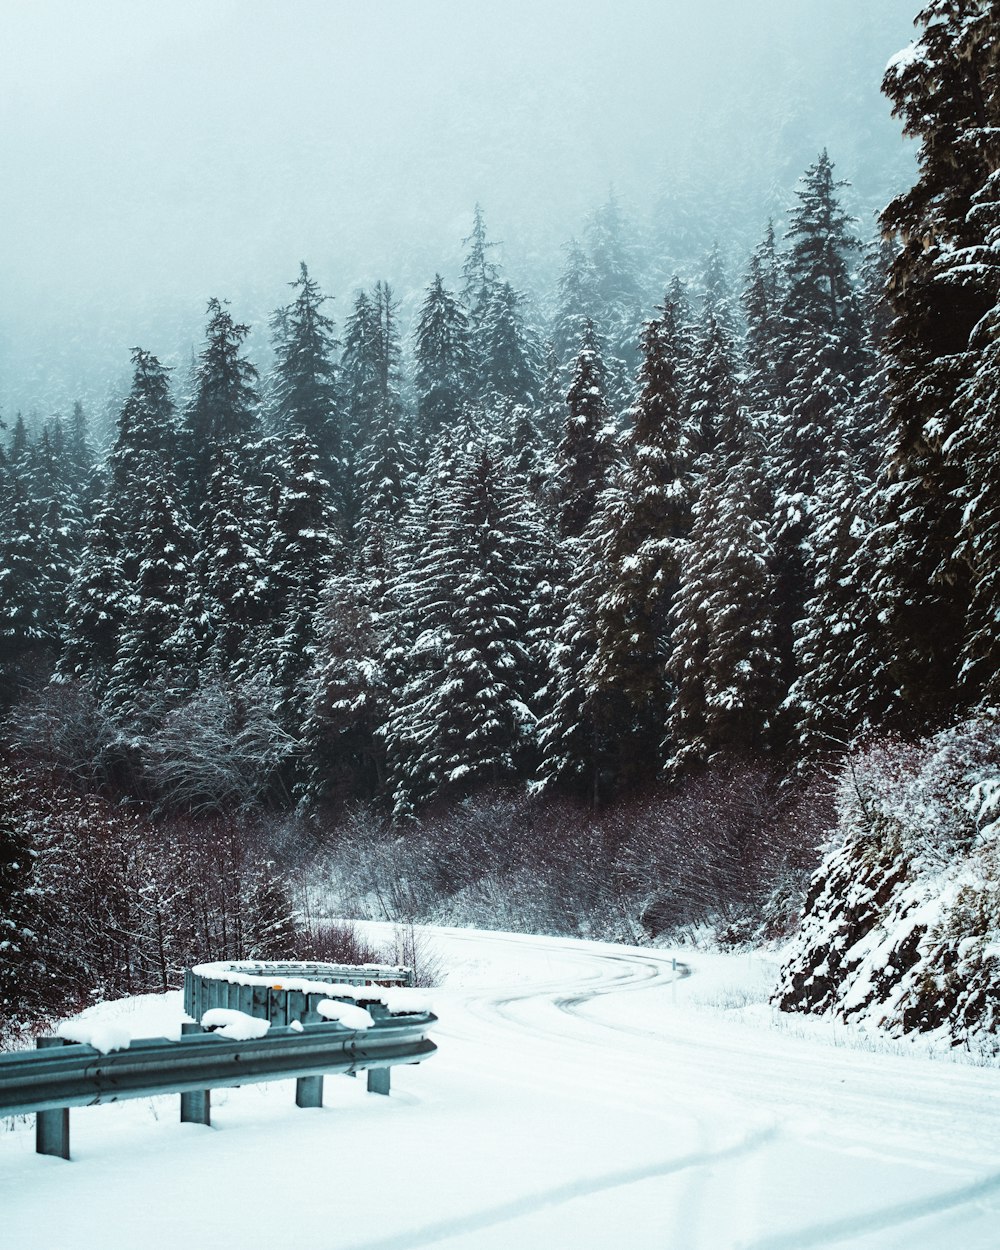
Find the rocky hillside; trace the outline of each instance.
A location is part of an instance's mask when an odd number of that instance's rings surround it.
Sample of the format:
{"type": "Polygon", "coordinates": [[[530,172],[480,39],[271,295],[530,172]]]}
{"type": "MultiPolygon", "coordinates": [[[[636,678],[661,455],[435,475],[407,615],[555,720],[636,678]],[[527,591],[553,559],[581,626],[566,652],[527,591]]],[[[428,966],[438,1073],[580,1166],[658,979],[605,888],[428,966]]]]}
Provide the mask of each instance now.
{"type": "Polygon", "coordinates": [[[783,1010],[822,1013],[882,1027],[895,1037],[919,1031],[988,1054],[1000,1053],[997,1033],[1000,1003],[1000,739],[995,716],[982,716],[915,745],[879,743],[851,760],[841,776],[837,835],[812,879],[801,924],[773,999],[783,1010]]]}

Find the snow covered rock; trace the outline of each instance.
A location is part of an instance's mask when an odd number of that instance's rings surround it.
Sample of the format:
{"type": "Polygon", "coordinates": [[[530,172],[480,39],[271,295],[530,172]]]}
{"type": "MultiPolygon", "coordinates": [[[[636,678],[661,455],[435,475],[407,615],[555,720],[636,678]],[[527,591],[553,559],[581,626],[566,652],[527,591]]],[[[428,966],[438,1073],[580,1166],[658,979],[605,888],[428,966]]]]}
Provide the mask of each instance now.
{"type": "Polygon", "coordinates": [[[841,784],[838,837],[812,879],[800,932],[793,942],[773,999],[782,1010],[827,1013],[844,1019],[877,1025],[896,1037],[917,1031],[994,1055],[1000,1050],[1000,840],[990,799],[1000,767],[1000,737],[995,719],[982,717],[913,746],[878,744],[848,764],[841,784]]]}

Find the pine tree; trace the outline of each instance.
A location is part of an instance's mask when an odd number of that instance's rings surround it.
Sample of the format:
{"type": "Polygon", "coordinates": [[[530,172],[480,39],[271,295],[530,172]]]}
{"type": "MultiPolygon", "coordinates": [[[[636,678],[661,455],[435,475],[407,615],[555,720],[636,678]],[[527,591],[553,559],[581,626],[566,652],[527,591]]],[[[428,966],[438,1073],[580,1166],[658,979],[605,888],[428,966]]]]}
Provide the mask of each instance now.
{"type": "Polygon", "coordinates": [[[305,693],[301,685],[313,661],[317,617],[325,585],[342,561],[343,551],[337,516],[329,498],[329,484],[322,478],[317,450],[305,433],[294,434],[288,449],[284,482],[277,488],[270,518],[270,540],[265,561],[269,571],[268,604],[272,637],[268,648],[270,668],[283,697],[279,710],[283,724],[294,734],[301,730],[305,693]]]}
{"type": "Polygon", "coordinates": [[[970,350],[976,354],[975,369],[957,393],[955,407],[960,426],[944,448],[949,464],[961,470],[963,481],[959,494],[963,522],[956,556],[967,569],[972,587],[965,623],[960,673],[961,692],[970,703],[985,697],[993,702],[1000,692],[1000,638],[996,624],[1000,618],[1000,499],[996,484],[996,450],[1000,436],[1000,176],[995,172],[974,199],[972,218],[982,231],[983,244],[971,250],[970,262],[991,266],[997,303],[970,336],[970,350]]]}
{"type": "Polygon", "coordinates": [[[415,335],[417,418],[420,436],[427,444],[435,439],[442,427],[457,420],[475,387],[475,359],[470,338],[469,319],[460,302],[444,288],[440,275],[436,275],[425,297],[415,335]]]}
{"type": "Polygon", "coordinates": [[[538,387],[539,353],[537,345],[527,331],[520,310],[522,298],[507,282],[499,284],[492,293],[482,320],[481,343],[483,361],[480,378],[480,393],[492,409],[507,413],[516,404],[531,404],[538,387]]]}
{"type": "Polygon", "coordinates": [[[413,574],[397,591],[406,623],[400,636],[413,638],[404,664],[405,681],[386,727],[389,779],[397,815],[405,815],[444,794],[465,793],[479,785],[515,775],[526,729],[532,718],[526,707],[533,665],[525,644],[526,560],[530,545],[525,519],[527,500],[513,489],[487,445],[470,445],[456,460],[438,459],[438,484],[423,513],[422,551],[413,574]]]}
{"type": "MultiPolygon", "coordinates": [[[[710,455],[719,443],[731,441],[733,424],[738,421],[737,411],[741,405],[732,340],[725,328],[712,311],[707,311],[701,333],[694,346],[689,368],[686,400],[685,431],[688,457],[693,469],[704,468],[703,458],[710,455]]],[[[671,337],[673,355],[683,360],[682,331],[675,311],[673,319],[674,328],[671,337]]]]}
{"type": "Polygon", "coordinates": [[[400,437],[397,428],[403,419],[399,390],[399,366],[401,353],[396,322],[397,305],[388,284],[380,281],[371,293],[359,292],[345,328],[344,348],[341,363],[350,459],[341,500],[345,530],[350,532],[366,499],[365,477],[370,474],[371,465],[380,461],[386,453],[387,445],[400,437]]]}
{"type": "Polygon", "coordinates": [[[56,646],[55,624],[48,612],[50,590],[48,563],[48,543],[41,509],[28,498],[25,485],[15,478],[6,538],[0,546],[0,602],[5,606],[0,621],[0,703],[8,705],[15,696],[17,686],[38,670],[45,667],[56,646]]]}
{"type": "Polygon", "coordinates": [[[777,348],[778,404],[773,426],[774,529],[778,643],[782,684],[788,689],[796,679],[794,642],[811,590],[808,561],[815,539],[817,486],[840,448],[864,375],[863,329],[848,259],[861,247],[850,231],[851,220],[840,206],[837,191],[845,184],[834,179],[832,165],[825,150],[804,175],[797,191],[798,204],[791,212],[785,286],[777,348]]]}
{"type": "Polygon", "coordinates": [[[553,326],[553,345],[559,363],[567,361],[577,349],[587,322],[593,321],[599,316],[596,271],[584,248],[574,239],[565,245],[566,260],[557,284],[557,308],[553,326]]]}
{"type": "Polygon", "coordinates": [[[560,532],[565,537],[579,537],[590,520],[613,457],[613,432],[610,413],[605,396],[605,371],[600,347],[593,323],[587,322],[567,397],[567,412],[562,439],[556,451],[556,477],[554,489],[560,532]]]}
{"type": "Polygon", "coordinates": [[[304,748],[302,798],[307,808],[331,802],[373,799],[384,786],[384,748],[377,732],[386,715],[387,692],[383,654],[385,642],[374,604],[379,592],[372,582],[352,574],[333,576],[325,586],[317,623],[312,670],[305,684],[304,721],[302,736],[304,748]]]}
{"type": "Polygon", "coordinates": [[[657,775],[669,692],[663,660],[669,645],[669,615],[679,581],[681,553],[690,525],[693,450],[690,430],[685,427],[685,393],[677,309],[666,301],[659,317],[647,323],[643,336],[643,363],[639,375],[639,396],[631,414],[633,422],[624,442],[625,463],[601,496],[594,521],[587,533],[587,562],[593,570],[595,650],[583,673],[583,681],[602,706],[602,719],[609,741],[618,745],[614,771],[627,784],[657,775]]]}
{"type": "Polygon", "coordinates": [[[462,269],[463,283],[460,298],[468,310],[473,335],[477,337],[485,321],[486,313],[499,282],[501,269],[499,263],[491,259],[491,252],[499,245],[488,240],[482,208],[477,202],[475,206],[472,232],[463,241],[463,245],[467,250],[462,269]]]}
{"type": "Polygon", "coordinates": [[[730,286],[718,242],[716,240],[705,260],[703,280],[703,319],[710,318],[730,336],[735,332],[735,319],[730,286]]]}
{"type": "Polygon", "coordinates": [[[268,595],[271,572],[259,549],[264,535],[249,507],[251,503],[232,454],[224,450],[220,454],[210,481],[201,526],[204,541],[197,560],[206,608],[212,623],[212,659],[220,675],[239,680],[251,676],[257,665],[269,608],[268,595]]]}
{"type": "Polygon", "coordinates": [[[30,453],[30,440],[26,424],[20,410],[16,416],[15,422],[9,449],[9,461],[12,468],[16,471],[22,467],[30,453]]]}
{"type": "Polygon", "coordinates": [[[794,715],[798,754],[807,761],[840,748],[854,739],[865,723],[870,676],[864,661],[865,634],[876,625],[867,596],[858,596],[855,578],[861,545],[869,531],[870,484],[860,474],[846,446],[842,446],[818,484],[815,511],[815,531],[806,562],[810,591],[795,637],[796,678],[786,700],[794,715]]]}
{"type": "Polygon", "coordinates": [[[240,354],[250,327],[234,322],[225,304],[214,298],[208,304],[209,321],[206,332],[206,344],[198,359],[194,394],[185,414],[182,436],[182,479],[189,503],[195,507],[204,499],[216,455],[223,449],[240,450],[259,437],[259,412],[258,373],[253,364],[240,354]]]}
{"type": "Polygon", "coordinates": [[[746,757],[758,755],[773,746],[773,719],[784,691],[778,670],[774,607],[773,549],[769,530],[770,504],[761,448],[744,417],[733,426],[734,441],[722,442],[712,458],[695,505],[692,526],[681,569],[681,584],[673,606],[673,640],[667,667],[677,690],[669,715],[670,772],[675,775],[723,753],[746,757]]]}
{"type": "Polygon", "coordinates": [[[777,251],[773,222],[769,221],[764,238],[751,257],[742,299],[746,323],[746,353],[749,370],[747,396],[753,412],[762,414],[774,412],[780,390],[778,375],[781,333],[781,310],[784,299],[782,264],[777,251]]]}
{"type": "Polygon", "coordinates": [[[125,605],[126,616],[117,653],[107,687],[107,707],[134,728],[149,727],[193,689],[202,656],[193,644],[199,622],[192,619],[192,604],[196,602],[193,566],[197,547],[196,536],[168,473],[148,455],[140,463],[138,471],[148,491],[137,538],[137,575],[125,605]]]}
{"type": "Polygon", "coordinates": [[[310,277],[305,262],[301,262],[299,278],[290,284],[296,294],[295,299],[275,315],[272,326],[275,331],[275,414],[280,427],[285,433],[301,429],[316,445],[324,471],[336,479],[343,450],[336,350],[339,346],[333,320],[321,311],[330,298],[324,295],[315,279],[310,277]]]}
{"type": "MultiPolygon", "coordinates": [[[[997,27],[1000,16],[995,0],[934,0],[918,13],[919,40],[889,64],[883,85],[907,134],[920,140],[915,186],[892,201],[882,215],[882,229],[900,241],[889,283],[896,315],[886,340],[889,354],[888,401],[893,441],[878,495],[871,541],[872,588],[888,653],[875,689],[886,719],[913,729],[952,715],[961,672],[963,693],[972,697],[992,668],[991,645],[982,629],[992,630],[988,565],[979,566],[978,524],[990,525],[991,504],[966,477],[966,465],[992,453],[964,428],[968,413],[961,393],[976,407],[975,425],[986,415],[977,400],[990,392],[976,381],[998,288],[995,265],[982,263],[988,227],[976,207],[997,166],[994,133],[1000,121],[997,27]]],[[[980,428],[991,438],[988,419],[980,428]]]]}
{"type": "MultiPolygon", "coordinates": [[[[130,391],[118,415],[116,438],[108,459],[112,502],[128,496],[134,485],[140,461],[150,457],[171,469],[175,464],[178,447],[178,433],[175,422],[175,410],[170,391],[169,372],[151,352],[137,347],[132,350],[133,378],[130,391]]],[[[126,515],[123,519],[128,524],[134,519],[126,515]]]]}
{"type": "Polygon", "coordinates": [[[97,690],[101,691],[117,654],[119,639],[126,616],[126,599],[131,590],[123,579],[120,560],[122,541],[119,517],[106,506],[99,512],[85,534],[82,553],[68,591],[61,652],[57,669],[57,678],[62,681],[90,679],[97,690]]]}

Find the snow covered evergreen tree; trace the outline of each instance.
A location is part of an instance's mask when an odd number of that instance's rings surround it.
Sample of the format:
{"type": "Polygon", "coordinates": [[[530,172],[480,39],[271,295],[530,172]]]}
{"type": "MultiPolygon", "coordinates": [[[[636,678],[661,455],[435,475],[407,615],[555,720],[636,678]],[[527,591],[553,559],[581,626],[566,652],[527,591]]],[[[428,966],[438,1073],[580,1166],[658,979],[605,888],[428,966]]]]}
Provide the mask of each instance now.
{"type": "Polygon", "coordinates": [[[147,453],[136,469],[148,492],[140,521],[140,531],[134,536],[137,573],[125,603],[125,620],[106,692],[107,705],[127,726],[130,733],[158,722],[164,713],[195,687],[205,641],[194,573],[197,538],[168,473],[147,453]]]}
{"type": "Polygon", "coordinates": [[[598,313],[595,321],[607,342],[609,356],[622,361],[627,375],[631,376],[637,364],[639,327],[641,323],[641,292],[638,278],[637,251],[634,231],[622,210],[621,202],[612,189],[606,201],[590,215],[585,232],[593,274],[593,284],[598,313]]]}
{"type": "Polygon", "coordinates": [[[436,510],[423,561],[421,602],[407,604],[410,613],[419,608],[418,629],[407,681],[387,728],[390,777],[396,814],[405,814],[442,795],[460,793],[514,776],[532,716],[527,709],[532,664],[525,642],[528,539],[525,527],[526,498],[515,493],[488,446],[472,444],[461,456],[447,496],[436,510]]]}
{"type": "Polygon", "coordinates": [[[372,489],[381,479],[372,476],[378,465],[391,463],[393,449],[400,440],[410,444],[400,427],[403,417],[399,383],[400,347],[396,317],[398,306],[387,283],[379,281],[370,293],[358,292],[351,314],[346,324],[341,367],[344,392],[349,460],[341,502],[342,517],[346,532],[351,530],[372,489]]]}
{"type": "Polygon", "coordinates": [[[254,498],[248,494],[232,453],[223,449],[218,456],[210,481],[201,524],[203,539],[198,561],[205,606],[212,623],[211,659],[220,675],[239,680],[251,675],[259,663],[265,624],[268,618],[272,569],[266,564],[260,549],[266,533],[252,510],[254,498]]]}
{"type": "Polygon", "coordinates": [[[436,275],[425,296],[415,335],[417,414],[419,435],[426,444],[433,441],[444,426],[455,422],[477,386],[474,354],[470,336],[469,319],[461,303],[444,287],[440,275],[436,275]]]}
{"type": "Polygon", "coordinates": [[[85,534],[81,556],[68,591],[61,651],[56,674],[61,682],[89,678],[97,690],[101,690],[117,654],[119,638],[125,619],[125,601],[132,588],[126,586],[122,574],[120,556],[122,541],[120,519],[110,508],[106,507],[99,512],[85,534]]]}
{"type": "Polygon", "coordinates": [[[769,221],[763,240],[752,254],[742,296],[742,302],[746,323],[746,351],[748,368],[747,399],[755,413],[772,413],[777,403],[780,387],[778,377],[781,335],[781,310],[784,299],[782,263],[777,251],[773,222],[769,221]]]}
{"type": "Polygon", "coordinates": [[[21,683],[44,671],[57,645],[56,622],[50,619],[51,591],[48,566],[49,542],[41,509],[28,497],[25,483],[15,477],[11,498],[11,506],[5,537],[0,546],[0,601],[4,606],[0,622],[0,704],[10,705],[21,683]]]}
{"type": "Polygon", "coordinates": [[[587,253],[575,238],[565,245],[566,261],[557,283],[557,306],[553,326],[553,344],[558,362],[568,364],[577,350],[588,321],[593,322],[599,317],[596,271],[587,253]]]}
{"type": "Polygon", "coordinates": [[[343,450],[336,350],[339,346],[333,320],[321,310],[330,297],[324,295],[315,279],[310,277],[306,263],[301,262],[299,278],[290,284],[296,292],[295,299],[275,316],[272,325],[275,330],[275,414],[280,428],[287,432],[302,430],[316,446],[324,472],[333,480],[336,487],[343,450]]]}
{"type": "Polygon", "coordinates": [[[271,637],[268,646],[268,662],[282,696],[280,710],[282,722],[291,733],[301,728],[306,693],[301,685],[313,661],[317,617],[325,585],[343,561],[343,546],[336,512],[330,501],[329,485],[322,476],[316,447],[304,432],[295,433],[288,448],[284,479],[276,491],[269,520],[270,538],[266,556],[268,576],[267,599],[271,637]]]}
{"type": "Polygon", "coordinates": [[[605,393],[605,370],[600,346],[594,325],[589,321],[585,327],[566,401],[567,410],[563,434],[555,455],[556,476],[554,493],[561,534],[565,537],[579,537],[590,520],[614,455],[614,432],[605,393]]]}
{"type": "Polygon", "coordinates": [[[180,477],[189,506],[197,506],[205,497],[215,457],[221,449],[237,450],[245,448],[259,435],[259,412],[258,373],[255,366],[240,352],[250,328],[234,322],[225,303],[213,298],[208,303],[209,320],[206,332],[206,344],[199,356],[195,377],[195,392],[185,414],[181,436],[180,477]]]}
{"type": "Polygon", "coordinates": [[[497,284],[491,295],[483,317],[480,340],[482,360],[479,382],[481,395],[489,407],[498,412],[508,412],[517,404],[531,404],[537,391],[540,366],[538,345],[525,326],[521,310],[522,298],[507,282],[497,284]]]}
{"type": "Polygon", "coordinates": [[[981,463],[992,456],[990,350],[999,288],[989,204],[998,198],[988,190],[997,168],[996,134],[1000,119],[997,28],[1000,15],[995,0],[934,0],[918,13],[919,39],[890,63],[882,85],[907,133],[920,140],[917,181],[885,209],[881,224],[900,242],[889,280],[896,316],[888,334],[888,400],[893,439],[880,491],[870,545],[875,594],[887,650],[875,687],[888,719],[907,726],[938,723],[954,710],[960,673],[962,693],[972,699],[993,676],[996,609],[988,558],[980,564],[980,553],[992,548],[993,484],[983,493],[981,463]]]}
{"type": "Polygon", "coordinates": [[[379,591],[373,582],[353,574],[334,575],[325,585],[315,630],[313,665],[305,685],[301,798],[309,810],[323,804],[375,799],[385,781],[384,744],[377,732],[386,717],[388,695],[383,657],[385,644],[375,603],[379,591]]]}
{"type": "Polygon", "coordinates": [[[496,242],[488,240],[483,211],[480,204],[475,203],[472,232],[463,241],[463,246],[467,249],[462,268],[462,286],[460,298],[468,310],[473,337],[477,340],[485,322],[487,311],[500,280],[501,266],[492,257],[493,250],[498,246],[496,242]]]}
{"type": "Polygon", "coordinates": [[[774,555],[769,530],[770,502],[762,445],[741,411],[711,458],[695,504],[692,526],[681,569],[681,584],[673,605],[673,634],[668,669],[676,690],[669,717],[670,772],[675,775],[721,754],[754,758],[772,746],[774,715],[784,692],[778,667],[774,617],[774,555]]]}
{"type": "Polygon", "coordinates": [[[617,777],[628,785],[657,775],[670,690],[663,662],[669,646],[671,604],[678,588],[682,550],[690,527],[693,451],[690,426],[685,423],[686,391],[677,309],[667,300],[656,318],[647,323],[642,337],[643,361],[639,374],[639,396],[631,414],[632,424],[624,439],[624,464],[601,495],[594,521],[586,533],[587,561],[594,573],[590,591],[594,596],[595,650],[582,675],[591,697],[602,704],[603,732],[618,745],[617,777]]]}

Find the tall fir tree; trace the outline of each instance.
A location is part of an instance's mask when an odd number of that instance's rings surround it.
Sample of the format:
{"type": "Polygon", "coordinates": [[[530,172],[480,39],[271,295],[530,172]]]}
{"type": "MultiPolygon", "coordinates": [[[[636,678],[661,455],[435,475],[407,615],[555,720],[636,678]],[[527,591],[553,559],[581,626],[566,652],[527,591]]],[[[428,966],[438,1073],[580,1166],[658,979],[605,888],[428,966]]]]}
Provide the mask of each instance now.
{"type": "Polygon", "coordinates": [[[566,400],[566,416],[562,437],[555,454],[555,479],[553,490],[559,521],[559,530],[564,537],[579,537],[591,519],[599,495],[605,484],[609,467],[614,457],[615,436],[605,390],[606,377],[600,344],[593,323],[589,321],[585,327],[566,400]]]}
{"type": "Polygon", "coordinates": [[[323,313],[323,307],[329,300],[315,279],[310,277],[306,263],[301,261],[299,277],[290,284],[296,293],[293,301],[276,315],[271,324],[275,333],[275,414],[280,428],[286,432],[302,430],[316,446],[324,472],[330,477],[337,493],[343,439],[336,351],[339,346],[333,320],[323,313]]]}
{"type": "Polygon", "coordinates": [[[241,352],[250,327],[234,322],[226,304],[213,297],[209,302],[205,345],[197,360],[194,393],[185,413],[181,436],[180,477],[189,506],[196,507],[204,500],[215,457],[223,449],[242,452],[260,436],[260,401],[257,369],[241,352]]]}
{"type": "Polygon", "coordinates": [[[137,576],[130,586],[119,645],[106,690],[106,706],[133,732],[150,727],[194,689],[204,655],[199,646],[207,640],[197,637],[199,621],[190,617],[197,600],[194,563],[198,545],[196,535],[168,472],[147,453],[137,468],[148,492],[136,540],[137,576]]]}
{"type": "Polygon", "coordinates": [[[462,286],[460,298],[468,310],[473,334],[477,337],[484,323],[489,306],[495,291],[500,282],[501,266],[493,257],[498,244],[488,239],[484,215],[481,205],[477,202],[474,208],[472,232],[463,241],[463,246],[467,249],[462,268],[462,286]]]}
{"type": "MultiPolygon", "coordinates": [[[[987,336],[976,338],[997,301],[996,266],[982,263],[986,231],[976,203],[997,168],[996,135],[1000,120],[997,32],[1000,14],[995,0],[934,0],[918,13],[919,39],[888,66],[882,86],[907,134],[919,140],[917,179],[911,189],[894,199],[882,214],[882,227],[900,242],[888,282],[896,315],[888,334],[888,400],[892,442],[877,500],[869,550],[882,636],[872,677],[873,697],[881,705],[883,722],[912,729],[948,719],[961,695],[974,697],[993,659],[967,683],[977,669],[965,644],[971,616],[991,629],[993,608],[975,600],[985,571],[975,567],[974,513],[985,519],[977,489],[966,482],[966,466],[976,459],[965,425],[970,414],[959,396],[986,395],[974,382],[987,336]]],[[[972,625],[978,648],[984,638],[979,625],[972,625]]]]}
{"type": "Polygon", "coordinates": [[[533,669],[525,641],[527,584],[526,568],[531,538],[526,522],[527,500],[516,492],[489,446],[472,444],[459,458],[445,494],[429,519],[418,594],[403,594],[409,613],[419,612],[406,683],[387,725],[389,776],[397,815],[404,815],[439,797],[467,793],[482,785],[514,777],[532,718],[527,706],[533,669]]]}
{"type": "Polygon", "coordinates": [[[774,613],[774,556],[769,524],[771,505],[762,447],[743,410],[737,410],[709,460],[694,509],[691,532],[683,554],[680,585],[672,610],[672,642],[667,666],[676,690],[668,721],[669,773],[674,776],[707,762],[719,754],[753,759],[774,746],[774,719],[784,693],[777,662],[777,643],[774,613]]]}
{"type": "Polygon", "coordinates": [[[435,439],[443,427],[456,421],[475,388],[475,358],[471,341],[468,316],[459,300],[445,289],[440,275],[436,275],[425,296],[415,334],[415,382],[417,398],[417,427],[421,440],[427,445],[435,439]]]}
{"type": "Polygon", "coordinates": [[[655,777],[662,763],[661,751],[670,692],[664,661],[669,645],[671,606],[679,584],[681,556],[691,522],[693,445],[685,418],[687,384],[676,308],[668,300],[645,328],[642,339],[643,363],[639,372],[639,394],[624,443],[624,463],[602,495],[593,524],[587,532],[587,562],[593,571],[595,648],[582,679],[602,708],[603,731],[611,741],[605,753],[618,781],[627,787],[655,777]],[[615,742],[617,759],[610,762],[615,742]]]}
{"type": "Polygon", "coordinates": [[[279,711],[282,724],[294,735],[301,730],[307,694],[302,683],[313,661],[317,618],[324,588],[329,578],[342,569],[343,549],[337,515],[329,497],[329,485],[320,473],[318,452],[309,437],[300,431],[291,438],[283,482],[276,488],[270,515],[270,539],[266,555],[269,582],[267,593],[271,637],[268,646],[268,662],[281,695],[279,711]]]}
{"type": "Polygon", "coordinates": [[[525,325],[521,309],[523,299],[506,281],[498,285],[492,293],[483,318],[481,336],[482,361],[479,384],[480,394],[490,408],[507,414],[515,405],[532,403],[537,392],[540,364],[538,344],[525,325]]]}

